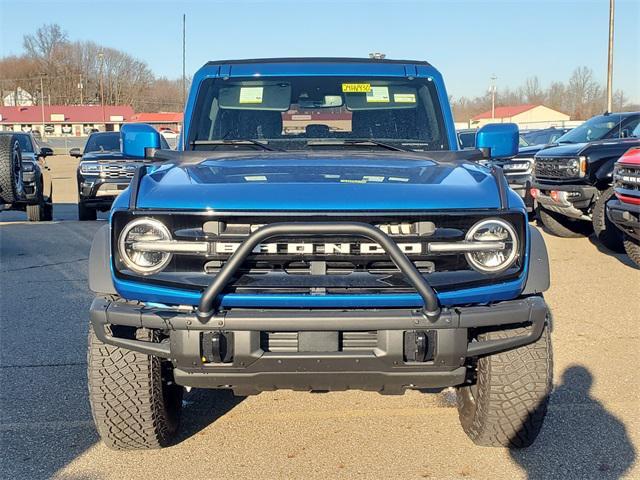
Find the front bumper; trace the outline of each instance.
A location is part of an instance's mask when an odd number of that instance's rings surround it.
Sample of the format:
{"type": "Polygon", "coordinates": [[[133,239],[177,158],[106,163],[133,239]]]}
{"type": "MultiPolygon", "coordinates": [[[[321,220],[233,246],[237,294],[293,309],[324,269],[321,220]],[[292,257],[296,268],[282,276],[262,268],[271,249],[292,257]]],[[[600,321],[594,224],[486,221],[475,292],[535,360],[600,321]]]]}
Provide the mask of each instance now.
{"type": "Polygon", "coordinates": [[[607,216],[617,227],[628,235],[640,241],[640,206],[622,202],[616,199],[612,199],[607,204],[607,216]]]}
{"type": "Polygon", "coordinates": [[[130,178],[101,178],[97,176],[78,176],[78,188],[80,200],[84,203],[92,205],[105,205],[109,206],[118,195],[129,186],[130,178]]]}
{"type": "Polygon", "coordinates": [[[534,181],[531,187],[536,190],[534,197],[537,202],[541,207],[553,212],[559,213],[570,218],[589,220],[588,212],[597,198],[599,192],[597,188],[589,185],[566,185],[538,183],[534,181]]]}
{"type": "Polygon", "coordinates": [[[185,386],[216,388],[229,388],[242,395],[277,389],[312,390],[340,390],[351,389],[374,390],[384,393],[400,393],[409,388],[447,387],[463,384],[467,374],[466,359],[507,350],[535,342],[541,336],[548,314],[548,308],[542,297],[534,296],[483,306],[445,308],[437,319],[430,319],[420,310],[403,309],[383,310],[263,310],[233,309],[218,312],[205,321],[192,309],[154,307],[96,297],[91,307],[91,324],[98,338],[104,343],[172,360],[175,382],[185,386]],[[299,339],[294,351],[283,352],[271,351],[263,345],[262,338],[271,332],[296,332],[295,338],[302,332],[317,334],[330,331],[338,338],[346,332],[366,332],[376,340],[370,349],[344,351],[338,342],[325,349],[318,345],[309,349],[299,339]],[[474,328],[523,326],[529,327],[525,334],[501,340],[473,342],[474,328]],[[423,333],[429,340],[433,354],[425,361],[407,361],[407,336],[423,333]],[[217,362],[206,353],[212,333],[224,336],[230,356],[220,355],[217,362]],[[136,340],[131,331],[138,328],[156,329],[166,333],[166,338],[157,344],[136,340]]]}

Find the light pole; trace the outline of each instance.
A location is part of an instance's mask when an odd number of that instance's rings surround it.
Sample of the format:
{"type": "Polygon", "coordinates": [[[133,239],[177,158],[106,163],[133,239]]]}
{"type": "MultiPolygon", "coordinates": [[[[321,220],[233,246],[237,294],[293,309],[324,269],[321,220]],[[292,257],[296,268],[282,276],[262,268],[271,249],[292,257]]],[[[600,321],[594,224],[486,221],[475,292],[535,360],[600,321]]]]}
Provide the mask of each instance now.
{"type": "Polygon", "coordinates": [[[80,74],[79,77],[79,81],[78,86],[80,97],[80,105],[84,104],[83,103],[83,89],[82,74],[80,74]]]}
{"type": "Polygon", "coordinates": [[[182,87],[183,107],[183,111],[186,104],[186,14],[183,14],[183,22],[182,54],[182,87]]]}
{"type": "Polygon", "coordinates": [[[43,79],[46,74],[47,73],[41,73],[40,75],[41,99],[41,134],[44,138],[45,132],[45,117],[44,98],[44,94],[43,79]]]}
{"type": "Polygon", "coordinates": [[[495,104],[496,90],[496,86],[495,82],[497,78],[495,74],[490,77],[491,81],[491,83],[490,90],[492,98],[491,115],[492,120],[495,119],[495,104]]]}
{"type": "Polygon", "coordinates": [[[610,0],[609,5],[609,29],[608,52],[607,84],[607,112],[612,112],[613,83],[613,54],[614,32],[614,18],[615,0],[610,0]]]}

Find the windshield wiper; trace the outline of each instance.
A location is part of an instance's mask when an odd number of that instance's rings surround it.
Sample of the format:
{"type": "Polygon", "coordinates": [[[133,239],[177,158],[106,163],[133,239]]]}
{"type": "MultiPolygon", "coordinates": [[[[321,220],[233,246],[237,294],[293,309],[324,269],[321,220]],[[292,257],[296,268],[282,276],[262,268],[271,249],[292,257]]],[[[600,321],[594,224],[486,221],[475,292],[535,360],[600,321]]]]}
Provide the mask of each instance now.
{"type": "Polygon", "coordinates": [[[266,144],[254,139],[223,139],[221,140],[195,140],[191,142],[191,146],[206,145],[211,145],[215,146],[226,145],[250,145],[257,146],[265,150],[270,151],[282,151],[282,150],[271,147],[266,144]]]}
{"type": "Polygon", "coordinates": [[[386,143],[368,139],[366,140],[343,140],[337,139],[328,141],[320,140],[312,140],[307,142],[307,146],[355,146],[375,146],[394,151],[406,151],[405,149],[392,145],[386,143]]]}

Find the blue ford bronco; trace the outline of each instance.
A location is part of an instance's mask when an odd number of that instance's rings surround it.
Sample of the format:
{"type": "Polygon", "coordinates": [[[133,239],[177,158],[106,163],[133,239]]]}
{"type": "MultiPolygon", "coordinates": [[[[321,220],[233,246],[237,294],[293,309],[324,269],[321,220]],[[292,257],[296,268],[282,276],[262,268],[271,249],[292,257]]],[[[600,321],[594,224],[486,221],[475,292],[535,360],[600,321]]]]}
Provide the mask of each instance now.
{"type": "Polygon", "coordinates": [[[209,62],[196,73],[186,107],[184,125],[177,151],[162,150],[158,132],[146,125],[125,125],[121,131],[124,156],[151,160],[138,168],[130,185],[113,203],[109,223],[96,234],[90,254],[89,284],[96,297],[91,306],[88,360],[89,395],[97,431],[108,446],[119,449],[158,448],[178,440],[183,391],[193,388],[231,389],[238,396],[279,389],[318,391],[359,389],[397,395],[408,389],[455,389],[462,428],[479,445],[525,447],[533,443],[542,425],[553,377],[549,311],[542,295],[549,285],[548,257],[540,232],[529,226],[523,200],[509,188],[501,169],[479,165],[481,159],[512,157],[518,150],[518,129],[514,124],[487,125],[478,132],[475,150],[459,151],[447,94],[440,73],[427,62],[371,59],[299,58],[209,62]]]}

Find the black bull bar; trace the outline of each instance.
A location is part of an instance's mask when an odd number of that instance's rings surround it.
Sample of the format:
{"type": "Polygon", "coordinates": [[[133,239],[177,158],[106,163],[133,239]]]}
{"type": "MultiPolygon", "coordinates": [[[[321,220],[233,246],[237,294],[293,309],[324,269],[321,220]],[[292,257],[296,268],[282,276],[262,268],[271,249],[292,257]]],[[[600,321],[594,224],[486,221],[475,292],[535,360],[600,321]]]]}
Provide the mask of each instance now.
{"type": "Polygon", "coordinates": [[[213,281],[204,291],[200,300],[196,315],[202,323],[206,323],[215,315],[217,307],[217,299],[222,291],[246,259],[259,244],[268,239],[275,237],[279,237],[313,235],[317,236],[334,235],[353,235],[369,239],[379,244],[389,256],[392,261],[409,282],[413,286],[424,301],[424,314],[430,321],[438,321],[441,311],[436,293],[405,254],[391,238],[379,229],[368,224],[355,222],[312,222],[292,223],[284,222],[271,224],[258,229],[249,236],[230,257],[213,281]]]}

